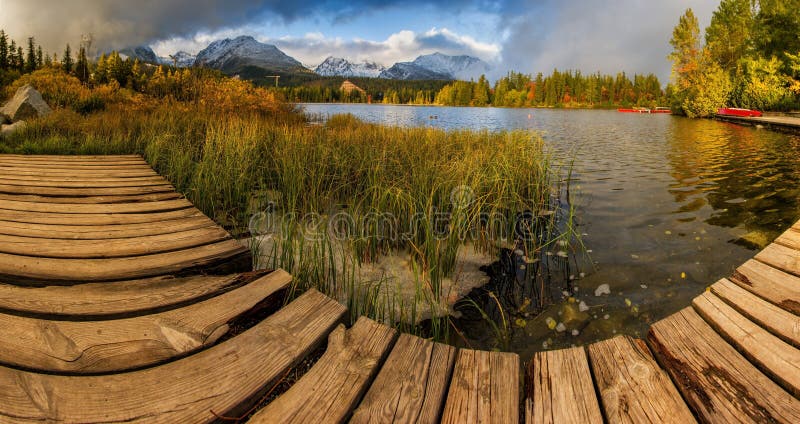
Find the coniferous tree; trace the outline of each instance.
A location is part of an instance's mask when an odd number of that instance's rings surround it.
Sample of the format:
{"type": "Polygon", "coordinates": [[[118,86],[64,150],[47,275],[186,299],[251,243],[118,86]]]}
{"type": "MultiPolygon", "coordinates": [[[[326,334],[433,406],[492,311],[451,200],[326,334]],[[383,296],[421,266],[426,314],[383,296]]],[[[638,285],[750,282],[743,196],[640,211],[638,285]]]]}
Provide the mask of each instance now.
{"type": "Polygon", "coordinates": [[[44,65],[44,56],[43,51],[41,45],[37,47],[36,58],[36,64],[37,68],[42,68],[44,65]]]}
{"type": "Polygon", "coordinates": [[[33,37],[29,37],[28,39],[27,54],[25,62],[25,72],[33,72],[36,68],[36,55],[35,42],[33,37]]]}
{"type": "Polygon", "coordinates": [[[0,30],[0,69],[8,69],[9,65],[9,49],[7,36],[3,30],[0,30]]]}
{"type": "Polygon", "coordinates": [[[72,73],[74,65],[73,60],[71,56],[71,47],[67,43],[64,53],[62,62],[62,66],[65,72],[72,73]]]}
{"type": "Polygon", "coordinates": [[[82,45],[79,50],[79,55],[75,67],[75,73],[79,80],[84,83],[88,82],[89,78],[89,66],[85,49],[82,45]]]}
{"type": "Polygon", "coordinates": [[[754,16],[752,6],[752,0],[721,0],[717,10],[713,13],[710,24],[706,29],[705,35],[706,45],[712,58],[725,70],[734,70],[739,60],[751,53],[752,47],[752,33],[754,22],[754,16]]]}
{"type": "Polygon", "coordinates": [[[16,63],[15,68],[20,72],[24,72],[25,64],[25,62],[23,50],[22,46],[18,46],[17,49],[16,59],[16,63]]]}

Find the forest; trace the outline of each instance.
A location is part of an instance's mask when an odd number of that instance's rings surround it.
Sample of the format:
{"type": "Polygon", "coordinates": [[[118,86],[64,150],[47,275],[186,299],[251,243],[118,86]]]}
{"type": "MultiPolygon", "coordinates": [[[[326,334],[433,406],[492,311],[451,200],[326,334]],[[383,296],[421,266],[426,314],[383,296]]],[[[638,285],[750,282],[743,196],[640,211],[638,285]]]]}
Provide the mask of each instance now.
{"type": "Polygon", "coordinates": [[[667,89],[670,95],[670,106],[674,112],[692,117],[713,115],[719,107],[728,106],[770,111],[797,110],[800,106],[800,0],[722,0],[714,13],[702,39],[698,20],[691,8],[686,11],[675,28],[670,42],[673,50],[669,57],[672,61],[672,83],[667,89]]]}

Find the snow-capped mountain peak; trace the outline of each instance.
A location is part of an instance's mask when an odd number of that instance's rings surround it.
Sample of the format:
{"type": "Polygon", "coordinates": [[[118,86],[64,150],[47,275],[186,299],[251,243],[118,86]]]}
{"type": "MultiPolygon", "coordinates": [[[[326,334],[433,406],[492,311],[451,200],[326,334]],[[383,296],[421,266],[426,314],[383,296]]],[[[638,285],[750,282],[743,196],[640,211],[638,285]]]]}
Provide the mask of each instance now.
{"type": "Polygon", "coordinates": [[[273,45],[262,43],[250,36],[240,36],[233,39],[226,39],[214,41],[197,54],[195,65],[219,69],[224,72],[235,73],[244,67],[251,66],[280,71],[299,69],[303,69],[303,65],[298,61],[283,52],[273,45]]]}
{"type": "Polygon", "coordinates": [[[359,63],[355,63],[351,62],[346,59],[329,56],[321,64],[316,67],[315,72],[322,76],[366,77],[378,77],[386,68],[376,63],[368,61],[363,61],[359,63]]]}
{"type": "Polygon", "coordinates": [[[454,78],[463,80],[476,79],[482,74],[488,73],[491,69],[489,65],[480,59],[470,56],[465,55],[451,56],[436,52],[432,54],[424,55],[418,57],[411,63],[431,71],[442,74],[449,75],[454,78]]]}

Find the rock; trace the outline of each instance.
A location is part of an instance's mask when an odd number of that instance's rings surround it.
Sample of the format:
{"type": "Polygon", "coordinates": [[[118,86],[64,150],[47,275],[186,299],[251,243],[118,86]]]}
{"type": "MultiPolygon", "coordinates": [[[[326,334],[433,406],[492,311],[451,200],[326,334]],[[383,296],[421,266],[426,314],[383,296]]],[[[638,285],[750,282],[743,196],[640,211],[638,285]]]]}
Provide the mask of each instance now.
{"type": "Polygon", "coordinates": [[[609,284],[604,283],[598,286],[595,291],[595,296],[600,296],[605,294],[607,295],[611,293],[609,284]]]}
{"type": "Polygon", "coordinates": [[[9,135],[16,131],[25,127],[26,123],[25,121],[18,121],[14,123],[9,125],[2,125],[0,128],[0,137],[4,137],[9,135]]]}
{"type": "Polygon", "coordinates": [[[43,99],[40,93],[31,86],[26,84],[18,89],[12,99],[8,102],[0,109],[0,113],[15,121],[29,119],[44,116],[52,112],[52,110],[43,99]]]}
{"type": "Polygon", "coordinates": [[[582,300],[579,304],[579,311],[582,312],[588,311],[589,309],[588,305],[583,301],[582,300]]]}
{"type": "Polygon", "coordinates": [[[567,330],[567,329],[564,323],[558,323],[556,327],[556,331],[561,332],[563,332],[567,330]]]}

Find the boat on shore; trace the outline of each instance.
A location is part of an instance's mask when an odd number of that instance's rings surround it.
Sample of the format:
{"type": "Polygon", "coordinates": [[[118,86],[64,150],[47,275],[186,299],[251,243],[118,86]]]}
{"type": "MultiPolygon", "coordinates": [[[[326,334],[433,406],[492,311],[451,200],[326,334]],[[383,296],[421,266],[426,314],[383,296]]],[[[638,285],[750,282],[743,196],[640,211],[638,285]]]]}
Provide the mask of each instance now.
{"type": "Polygon", "coordinates": [[[729,116],[746,117],[761,117],[763,114],[759,111],[742,108],[718,108],[717,115],[729,116]]]}
{"type": "Polygon", "coordinates": [[[646,108],[642,107],[636,107],[632,108],[621,108],[617,109],[618,112],[627,113],[671,113],[671,110],[667,107],[657,107],[653,109],[646,108]]]}

